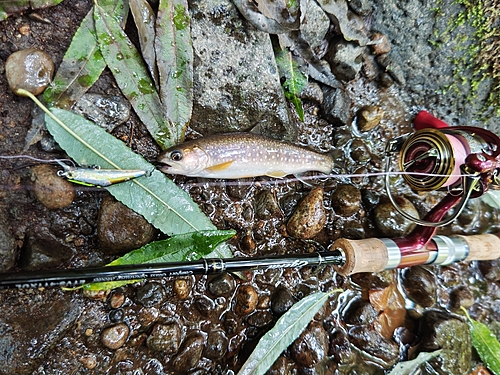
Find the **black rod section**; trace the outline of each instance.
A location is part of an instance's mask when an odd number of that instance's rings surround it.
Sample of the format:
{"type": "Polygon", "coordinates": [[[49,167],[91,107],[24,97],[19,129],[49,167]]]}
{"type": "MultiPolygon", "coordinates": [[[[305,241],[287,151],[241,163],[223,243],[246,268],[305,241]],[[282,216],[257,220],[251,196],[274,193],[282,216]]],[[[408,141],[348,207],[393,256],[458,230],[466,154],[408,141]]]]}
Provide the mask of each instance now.
{"type": "Polygon", "coordinates": [[[31,271],[11,273],[0,273],[0,289],[19,288],[64,287],[75,287],[90,283],[149,279],[199,274],[205,275],[226,272],[237,272],[261,268],[286,268],[290,267],[297,268],[308,266],[333,265],[342,265],[346,260],[339,250],[328,252],[318,252],[307,254],[300,254],[289,256],[274,256],[247,258],[231,258],[225,259],[217,258],[203,259],[189,262],[149,263],[133,265],[110,266],[57,270],[31,271]]]}

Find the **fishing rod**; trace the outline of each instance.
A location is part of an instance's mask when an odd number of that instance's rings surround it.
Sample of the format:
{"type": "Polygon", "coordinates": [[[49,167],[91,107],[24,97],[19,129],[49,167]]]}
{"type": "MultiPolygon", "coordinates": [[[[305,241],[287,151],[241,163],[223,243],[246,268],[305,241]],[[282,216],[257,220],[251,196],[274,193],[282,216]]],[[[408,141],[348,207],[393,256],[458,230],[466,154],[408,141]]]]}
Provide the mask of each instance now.
{"type": "Polygon", "coordinates": [[[447,265],[455,262],[477,260],[490,260],[500,258],[500,239],[496,234],[466,236],[435,236],[426,246],[411,254],[404,254],[395,246],[393,240],[373,238],[362,240],[354,240],[340,239],[334,242],[329,251],[287,256],[278,255],[274,256],[242,258],[206,258],[195,261],[95,267],[60,270],[35,271],[0,274],[0,289],[55,287],[77,287],[85,284],[118,281],[154,279],[192,275],[206,275],[262,269],[277,269],[325,266],[332,265],[338,273],[344,276],[362,272],[374,272],[417,265],[447,265]]]}

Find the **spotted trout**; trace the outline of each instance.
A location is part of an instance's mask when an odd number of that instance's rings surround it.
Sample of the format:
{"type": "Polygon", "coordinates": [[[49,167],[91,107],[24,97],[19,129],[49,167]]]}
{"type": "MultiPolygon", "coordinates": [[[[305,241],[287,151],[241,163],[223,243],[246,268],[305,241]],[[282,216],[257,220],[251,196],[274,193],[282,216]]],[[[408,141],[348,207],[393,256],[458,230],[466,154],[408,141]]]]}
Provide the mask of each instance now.
{"type": "Polygon", "coordinates": [[[163,173],[176,174],[195,177],[233,179],[260,176],[268,176],[278,178],[291,174],[298,174],[309,171],[316,171],[328,174],[333,170],[333,159],[328,155],[318,153],[299,146],[266,138],[252,133],[229,133],[225,134],[218,134],[189,141],[173,147],[161,153],[158,158],[158,162],[164,164],[160,169],[163,173]]]}

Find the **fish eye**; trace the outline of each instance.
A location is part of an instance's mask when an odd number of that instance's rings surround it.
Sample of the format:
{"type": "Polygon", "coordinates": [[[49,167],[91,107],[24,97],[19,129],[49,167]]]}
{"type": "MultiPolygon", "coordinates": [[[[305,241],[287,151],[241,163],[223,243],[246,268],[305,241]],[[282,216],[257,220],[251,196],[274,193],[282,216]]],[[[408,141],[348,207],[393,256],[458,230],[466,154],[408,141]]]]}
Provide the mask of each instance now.
{"type": "Polygon", "coordinates": [[[181,161],[183,158],[183,153],[179,150],[175,150],[170,153],[170,159],[173,161],[181,161]]]}

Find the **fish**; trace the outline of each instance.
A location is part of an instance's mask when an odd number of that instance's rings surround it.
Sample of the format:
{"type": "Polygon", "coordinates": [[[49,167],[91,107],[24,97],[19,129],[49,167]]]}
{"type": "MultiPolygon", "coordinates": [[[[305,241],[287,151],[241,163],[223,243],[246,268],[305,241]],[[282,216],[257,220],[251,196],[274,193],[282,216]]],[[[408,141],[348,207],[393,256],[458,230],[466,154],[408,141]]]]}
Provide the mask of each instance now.
{"type": "Polygon", "coordinates": [[[296,145],[267,138],[257,134],[236,132],[211,135],[197,139],[188,141],[165,150],[158,156],[157,160],[161,165],[159,169],[164,173],[194,177],[229,179],[235,179],[262,176],[281,178],[293,174],[299,174],[310,171],[315,171],[327,174],[332,172],[334,165],[333,159],[330,155],[318,153],[296,145]]]}

